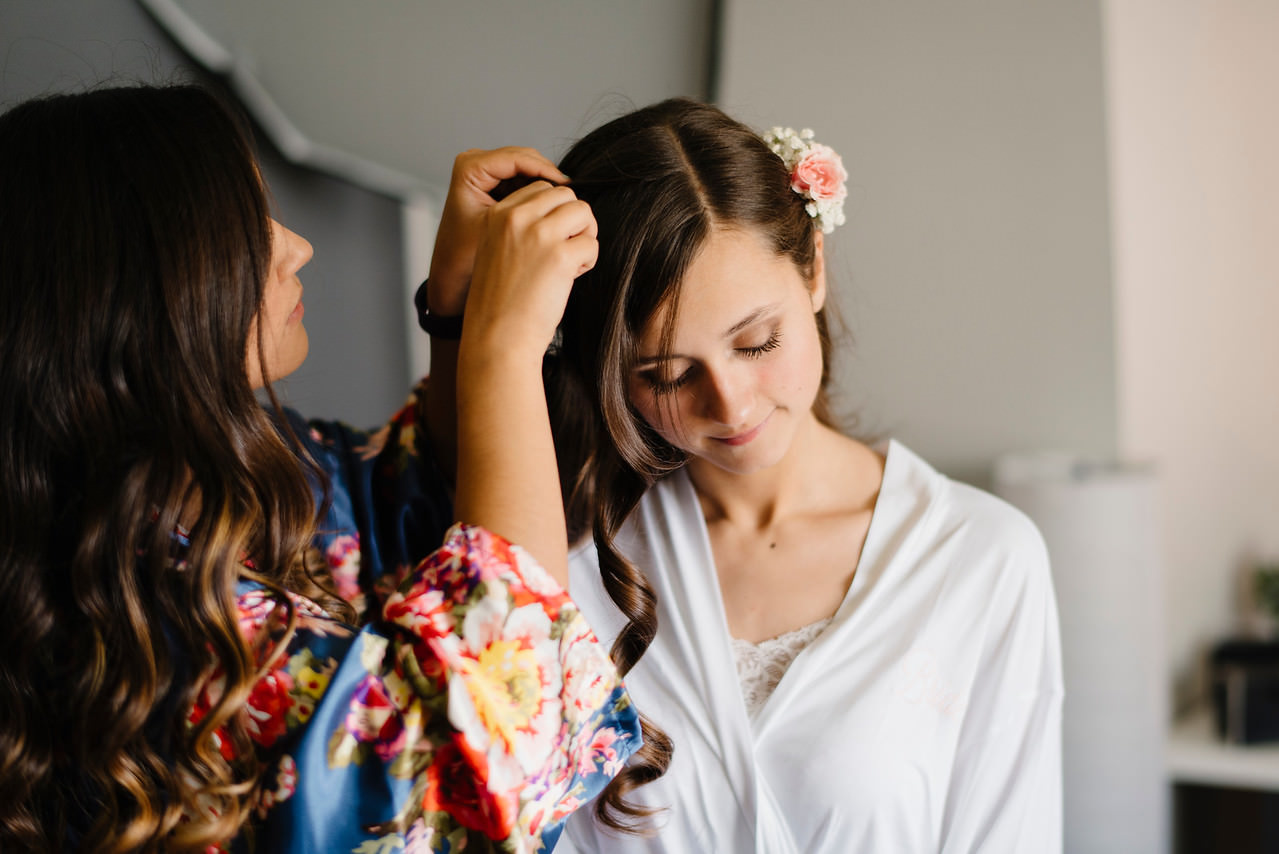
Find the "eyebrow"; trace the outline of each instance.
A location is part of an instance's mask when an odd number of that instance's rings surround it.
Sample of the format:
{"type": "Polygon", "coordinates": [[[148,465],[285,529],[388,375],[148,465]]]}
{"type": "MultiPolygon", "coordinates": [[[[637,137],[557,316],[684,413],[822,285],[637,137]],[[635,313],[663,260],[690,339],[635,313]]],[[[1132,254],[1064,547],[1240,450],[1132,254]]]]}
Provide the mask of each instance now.
{"type": "Polygon", "coordinates": [[[776,310],[782,303],[778,302],[759,307],[726,331],[722,337],[728,338],[757,322],[760,318],[769,314],[776,310]]]}
{"type": "MultiPolygon", "coordinates": [[[[762,318],[774,312],[783,304],[779,301],[759,307],[733,325],[722,334],[721,338],[729,338],[756,323],[762,318]]],[[[674,353],[664,356],[658,355],[646,357],[642,356],[637,359],[635,366],[635,370],[641,370],[660,363],[684,357],[674,353]]]]}

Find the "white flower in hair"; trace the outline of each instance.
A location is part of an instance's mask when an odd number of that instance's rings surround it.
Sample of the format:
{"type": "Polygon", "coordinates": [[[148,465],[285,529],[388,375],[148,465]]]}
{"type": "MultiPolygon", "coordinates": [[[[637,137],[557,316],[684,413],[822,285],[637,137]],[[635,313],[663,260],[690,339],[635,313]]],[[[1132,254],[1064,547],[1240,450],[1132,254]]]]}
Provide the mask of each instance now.
{"type": "Polygon", "coordinates": [[[775,127],[761,136],[763,140],[783,161],[790,175],[792,190],[808,200],[805,209],[823,233],[828,234],[845,222],[843,203],[847,193],[846,187],[847,173],[838,154],[828,146],[814,142],[814,132],[806,127],[797,133],[792,127],[775,127]]]}

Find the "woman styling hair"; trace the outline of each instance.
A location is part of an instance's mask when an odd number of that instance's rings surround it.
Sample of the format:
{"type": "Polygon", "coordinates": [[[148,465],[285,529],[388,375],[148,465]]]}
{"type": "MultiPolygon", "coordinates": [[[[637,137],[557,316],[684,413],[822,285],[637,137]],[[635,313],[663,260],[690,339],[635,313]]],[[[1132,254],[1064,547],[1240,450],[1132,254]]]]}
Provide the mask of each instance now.
{"type": "Polygon", "coordinates": [[[602,806],[629,797],[632,822],[661,811],[648,836],[615,836],[616,818],[579,813],[569,820],[560,851],[1052,852],[1061,846],[1060,721],[1062,690],[1058,630],[1047,557],[1039,534],[1024,516],[992,496],[943,477],[895,440],[871,447],[839,432],[828,414],[825,235],[843,221],[844,171],[834,151],[786,128],[761,136],[709,105],[673,99],[610,121],[575,144],[559,164],[599,223],[600,258],[574,287],[545,371],[571,538],[593,535],[569,555],[575,598],[614,656],[645,722],[645,745],[603,793],[602,806]]]}
{"type": "Polygon", "coordinates": [[[525,149],[472,152],[459,158],[432,267],[466,280],[441,275],[432,300],[443,305],[468,289],[465,342],[455,349],[458,446],[455,505],[429,454],[421,421],[438,421],[419,389],[388,427],[372,435],[323,421],[309,425],[280,406],[269,384],[297,368],[308,352],[298,271],[312,255],[309,243],[272,220],[261,177],[240,122],[209,93],[196,87],[130,87],[35,100],[0,115],[0,716],[0,850],[453,850],[493,845],[516,852],[553,844],[567,812],[600,788],[637,744],[637,727],[615,673],[568,596],[564,537],[540,364],[574,277],[595,262],[595,223],[550,162],[525,149]],[[496,204],[487,192],[518,173],[538,180],[496,204]]]}

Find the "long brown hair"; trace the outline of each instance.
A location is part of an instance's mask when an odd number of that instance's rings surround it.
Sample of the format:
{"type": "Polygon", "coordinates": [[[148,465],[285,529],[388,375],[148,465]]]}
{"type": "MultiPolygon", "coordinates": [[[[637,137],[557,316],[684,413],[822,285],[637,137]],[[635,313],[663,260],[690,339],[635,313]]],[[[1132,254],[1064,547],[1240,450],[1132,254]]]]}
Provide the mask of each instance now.
{"type": "MultiPolygon", "coordinates": [[[[574,145],[559,164],[578,196],[590,204],[599,228],[600,256],[594,268],[575,283],[554,347],[545,360],[544,369],[571,541],[592,533],[597,548],[604,587],[628,620],[613,646],[612,657],[623,674],[636,665],[657,632],[656,597],[642,571],[616,551],[613,538],[649,486],[684,463],[684,455],[651,430],[627,399],[627,380],[636,362],[638,338],[661,307],[668,306],[661,343],[668,350],[685,272],[715,227],[750,228],[765,237],[779,257],[789,258],[807,279],[814,274],[816,231],[801,197],[791,190],[787,168],[754,131],[709,104],[674,98],[631,113],[601,126],[574,145]]],[[[634,787],[662,776],[669,764],[673,744],[650,720],[642,718],[646,744],[595,805],[598,819],[617,830],[637,830],[648,813],[624,798],[634,787]]],[[[830,370],[825,367],[815,412],[824,423],[832,423],[825,392],[830,370]]],[[[825,366],[829,363],[830,340],[824,312],[817,313],[825,366]]]]}
{"type": "Polygon", "coordinates": [[[197,849],[234,835],[247,816],[259,771],[240,713],[259,668],[236,623],[235,586],[250,555],[261,579],[274,589],[306,587],[300,558],[314,528],[315,498],[290,433],[259,404],[244,364],[253,320],[261,305],[271,249],[268,203],[242,121],[206,90],[183,86],[112,88],[27,102],[0,116],[0,653],[0,849],[82,850],[197,849]],[[212,710],[194,727],[186,722],[198,688],[215,666],[225,675],[225,689],[212,710]],[[224,760],[211,735],[220,728],[229,736],[238,760],[224,760]],[[189,548],[173,533],[189,527],[189,548]]]}

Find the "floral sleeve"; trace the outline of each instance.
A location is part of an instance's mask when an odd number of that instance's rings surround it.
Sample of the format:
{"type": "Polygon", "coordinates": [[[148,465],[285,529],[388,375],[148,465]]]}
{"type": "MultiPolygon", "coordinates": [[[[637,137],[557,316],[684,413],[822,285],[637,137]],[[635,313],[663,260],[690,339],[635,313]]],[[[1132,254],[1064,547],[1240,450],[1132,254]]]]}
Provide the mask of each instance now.
{"type": "Polygon", "coordinates": [[[423,379],[412,391],[402,407],[383,427],[366,431],[337,421],[305,420],[290,411],[292,428],[323,473],[324,482],[316,485],[322,516],[313,546],[317,554],[315,563],[326,567],[336,591],[356,609],[359,624],[378,614],[381,605],[420,560],[439,546],[453,520],[450,490],[435,462],[420,424],[420,408],[427,380],[423,379]]]}
{"type": "MultiPolygon", "coordinates": [[[[293,599],[299,628],[285,651],[253,691],[247,711],[251,732],[268,764],[254,825],[230,847],[235,850],[357,852],[364,854],[476,851],[541,852],[553,848],[568,815],[599,792],[640,744],[638,718],[609,658],[566,593],[526,552],[484,529],[458,525],[450,530],[444,546],[413,570],[383,606],[382,619],[357,632],[327,617],[307,600],[293,599]]],[[[258,645],[281,630],[285,607],[260,588],[246,586],[241,593],[242,629],[258,645]]]]}

